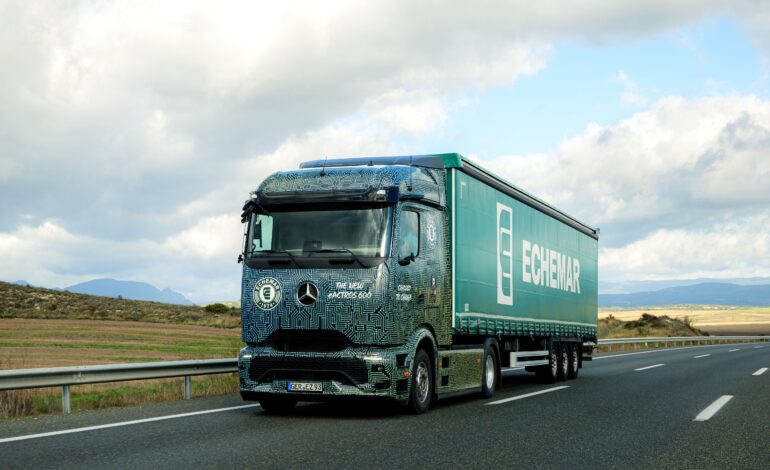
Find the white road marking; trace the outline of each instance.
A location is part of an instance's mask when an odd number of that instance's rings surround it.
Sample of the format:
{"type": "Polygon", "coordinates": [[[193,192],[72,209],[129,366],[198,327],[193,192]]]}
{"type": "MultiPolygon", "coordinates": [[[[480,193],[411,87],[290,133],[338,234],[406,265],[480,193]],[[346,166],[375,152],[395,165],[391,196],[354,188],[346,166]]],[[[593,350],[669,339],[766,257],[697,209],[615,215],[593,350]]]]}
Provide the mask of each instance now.
{"type": "Polygon", "coordinates": [[[657,364],[634,369],[636,371],[640,371],[658,367],[666,365],[661,363],[659,364],[657,364]]]}
{"type": "Polygon", "coordinates": [[[499,400],[492,402],[486,403],[486,405],[496,405],[505,403],[530,397],[555,391],[563,389],[569,388],[569,386],[559,386],[552,388],[526,394],[507,398],[505,399],[499,400]]]}
{"type": "Polygon", "coordinates": [[[712,354],[705,354],[701,355],[695,356],[692,358],[700,358],[709,356],[712,354]]]}
{"type": "Polygon", "coordinates": [[[727,352],[730,352],[740,351],[740,348],[736,349],[732,349],[727,352]]]}
{"type": "Polygon", "coordinates": [[[715,415],[726,403],[730,401],[734,397],[731,395],[723,395],[702,411],[695,417],[694,421],[706,421],[715,415]]]}
{"type": "Polygon", "coordinates": [[[11,442],[39,438],[60,435],[90,431],[123,426],[146,423],[165,420],[222,412],[246,408],[259,407],[258,404],[245,405],[223,408],[171,415],[135,420],[78,428],[35,434],[26,435],[8,438],[0,438],[0,443],[11,442]]]}
{"type": "Polygon", "coordinates": [[[763,374],[769,369],[765,367],[766,368],[761,368],[756,371],[751,375],[755,376],[758,376],[763,374]]]}
{"type": "Polygon", "coordinates": [[[754,346],[755,349],[759,349],[765,347],[763,346],[754,346]]]}

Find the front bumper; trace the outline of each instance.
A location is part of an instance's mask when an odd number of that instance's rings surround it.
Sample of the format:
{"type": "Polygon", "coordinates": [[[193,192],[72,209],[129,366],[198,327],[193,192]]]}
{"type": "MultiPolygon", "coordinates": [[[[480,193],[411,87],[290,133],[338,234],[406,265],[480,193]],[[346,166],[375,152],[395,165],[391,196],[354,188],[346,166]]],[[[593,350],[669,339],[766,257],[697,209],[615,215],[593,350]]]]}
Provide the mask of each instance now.
{"type": "Polygon", "coordinates": [[[238,363],[241,395],[246,399],[257,399],[261,396],[292,396],[303,401],[329,401],[342,398],[366,397],[395,399],[400,402],[408,402],[409,372],[411,364],[408,345],[387,348],[358,346],[334,352],[286,352],[277,350],[269,346],[249,346],[241,350],[238,363]],[[322,392],[300,393],[288,390],[288,382],[310,382],[322,384],[322,392]]]}

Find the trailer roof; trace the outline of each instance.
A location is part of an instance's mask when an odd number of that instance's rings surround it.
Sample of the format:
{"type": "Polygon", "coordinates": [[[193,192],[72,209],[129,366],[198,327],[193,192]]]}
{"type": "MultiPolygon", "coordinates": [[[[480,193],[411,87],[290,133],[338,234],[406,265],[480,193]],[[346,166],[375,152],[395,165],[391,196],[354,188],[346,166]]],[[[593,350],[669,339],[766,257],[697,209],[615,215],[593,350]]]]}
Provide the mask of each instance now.
{"type": "Polygon", "coordinates": [[[371,166],[402,165],[441,169],[455,168],[485,183],[523,203],[552,217],[588,235],[594,239],[598,239],[599,230],[584,223],[496,175],[479,164],[468,159],[457,153],[394,156],[339,158],[309,161],[300,164],[300,168],[313,168],[359,166],[371,166]]]}

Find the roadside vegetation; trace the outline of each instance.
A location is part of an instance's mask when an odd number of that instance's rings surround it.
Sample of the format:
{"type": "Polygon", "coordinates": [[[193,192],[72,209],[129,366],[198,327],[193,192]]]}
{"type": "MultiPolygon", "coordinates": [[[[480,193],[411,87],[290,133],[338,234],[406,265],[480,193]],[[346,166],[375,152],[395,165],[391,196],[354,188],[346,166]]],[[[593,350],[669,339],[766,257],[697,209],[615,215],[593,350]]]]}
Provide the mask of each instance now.
{"type": "MultiPolygon", "coordinates": [[[[241,346],[240,329],[240,311],[223,304],[213,304],[205,307],[185,306],[85,295],[0,282],[0,369],[12,369],[176,360],[235,357],[241,346]]],[[[72,386],[71,402],[73,412],[116,406],[139,405],[146,403],[183,398],[183,378],[165,379],[72,386]]],[[[12,418],[61,412],[61,389],[57,387],[0,392],[0,418],[12,418]]],[[[235,393],[238,389],[238,380],[235,374],[192,377],[192,397],[235,393]]]]}
{"type": "Polygon", "coordinates": [[[0,319],[12,318],[43,319],[140,321],[140,322],[167,323],[232,328],[240,326],[240,309],[222,304],[213,304],[206,307],[177,305],[71,293],[63,291],[16,285],[0,281],[0,319]]]}
{"type": "Polygon", "coordinates": [[[665,315],[659,316],[643,313],[638,319],[625,321],[617,318],[611,314],[599,320],[598,327],[599,332],[598,335],[600,339],[640,337],[668,337],[691,336],[703,336],[707,334],[693,326],[688,316],[682,319],[672,318],[665,315]]]}
{"type": "Polygon", "coordinates": [[[635,320],[644,314],[660,317],[666,317],[683,320],[687,318],[692,326],[704,332],[714,335],[765,335],[770,334],[770,306],[756,306],[752,307],[740,306],[708,305],[665,305],[661,306],[624,308],[618,307],[604,307],[599,310],[599,318],[602,319],[610,316],[623,321],[635,320]]]}

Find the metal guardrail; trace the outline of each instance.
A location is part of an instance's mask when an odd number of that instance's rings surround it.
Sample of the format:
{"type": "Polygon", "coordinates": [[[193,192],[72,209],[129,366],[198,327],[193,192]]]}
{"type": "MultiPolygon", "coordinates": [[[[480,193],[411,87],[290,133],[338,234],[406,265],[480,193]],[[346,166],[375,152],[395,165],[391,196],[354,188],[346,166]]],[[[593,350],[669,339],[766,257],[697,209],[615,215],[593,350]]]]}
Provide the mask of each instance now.
{"type": "MultiPolygon", "coordinates": [[[[165,378],[184,377],[184,399],[190,399],[191,377],[197,375],[205,375],[237,372],[237,359],[217,359],[155,362],[47,368],[0,370],[0,391],[22,389],[62,386],[62,412],[67,414],[71,412],[70,395],[70,386],[74,385],[165,378]]],[[[647,345],[670,344],[701,343],[734,341],[752,342],[759,341],[766,342],[770,341],[770,336],[708,336],[706,337],[652,337],[600,339],[597,346],[607,346],[611,351],[612,345],[640,344],[647,345]]]]}
{"type": "Polygon", "coordinates": [[[622,345],[631,344],[635,346],[642,343],[647,348],[651,343],[656,346],[662,343],[666,345],[673,343],[675,347],[679,343],[683,346],[687,343],[716,344],[722,342],[733,342],[737,341],[744,342],[766,342],[770,341],[770,336],[699,336],[695,337],[648,337],[626,338],[598,339],[597,346],[607,346],[608,350],[612,351],[612,345],[622,345]]]}
{"type": "Polygon", "coordinates": [[[184,377],[184,399],[190,399],[191,391],[191,376],[237,372],[237,359],[219,359],[151,362],[138,363],[46,368],[0,370],[0,391],[7,390],[62,386],[62,409],[65,414],[71,413],[70,386],[74,385],[163,378],[184,377]]]}

